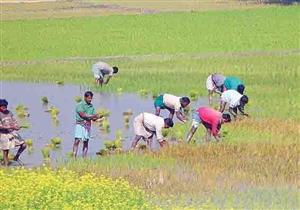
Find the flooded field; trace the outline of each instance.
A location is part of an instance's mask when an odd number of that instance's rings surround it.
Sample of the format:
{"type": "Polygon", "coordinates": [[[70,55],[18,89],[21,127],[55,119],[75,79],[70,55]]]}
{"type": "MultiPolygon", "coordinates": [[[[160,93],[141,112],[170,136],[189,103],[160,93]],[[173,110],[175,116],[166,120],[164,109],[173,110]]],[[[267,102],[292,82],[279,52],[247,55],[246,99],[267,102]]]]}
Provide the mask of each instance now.
{"type": "MultiPolygon", "coordinates": [[[[41,151],[47,144],[51,143],[51,138],[60,137],[62,140],[60,147],[52,150],[50,156],[53,162],[64,159],[71,152],[74,139],[75,113],[75,109],[76,103],[75,98],[82,96],[89,87],[70,85],[36,84],[29,83],[1,82],[1,98],[7,99],[9,103],[9,109],[15,113],[15,109],[17,105],[22,104],[28,108],[29,117],[18,120],[22,123],[29,124],[29,128],[20,130],[20,133],[24,139],[32,139],[33,143],[32,152],[25,151],[21,158],[26,166],[36,166],[43,163],[43,157],[41,151]],[[58,120],[54,121],[46,111],[50,106],[55,106],[59,111],[58,120]],[[44,105],[41,99],[43,97],[47,97],[49,101],[48,105],[44,105]]],[[[108,119],[110,126],[109,131],[102,131],[97,123],[93,123],[92,136],[89,147],[89,156],[95,156],[98,151],[104,147],[103,141],[114,140],[117,132],[121,131],[123,139],[123,147],[125,150],[129,148],[133,135],[132,120],[139,112],[147,112],[154,113],[153,100],[151,96],[142,97],[136,94],[124,93],[120,94],[100,93],[94,92],[93,104],[96,109],[101,108],[109,109],[110,113],[108,119]],[[130,118],[128,126],[125,125],[124,120],[123,113],[130,109],[134,113],[130,118]]],[[[205,98],[191,104],[191,108],[201,105],[208,104],[205,98]]],[[[162,115],[167,116],[167,112],[163,110],[162,115]]],[[[157,148],[158,146],[155,140],[153,146],[157,148]]],[[[81,155],[81,149],[78,154],[81,155]]]]}

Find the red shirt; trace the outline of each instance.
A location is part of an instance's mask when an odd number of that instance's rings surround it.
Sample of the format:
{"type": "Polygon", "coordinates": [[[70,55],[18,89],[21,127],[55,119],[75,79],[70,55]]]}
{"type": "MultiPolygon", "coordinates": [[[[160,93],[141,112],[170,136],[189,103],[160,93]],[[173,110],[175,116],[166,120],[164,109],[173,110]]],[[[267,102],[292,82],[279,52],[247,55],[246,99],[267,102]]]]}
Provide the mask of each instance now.
{"type": "Polygon", "coordinates": [[[217,136],[219,131],[221,127],[221,125],[222,113],[211,108],[207,107],[199,107],[197,111],[199,116],[203,123],[206,128],[210,128],[212,130],[212,134],[215,136],[217,136]],[[207,125],[207,126],[205,125],[206,123],[207,125]]]}

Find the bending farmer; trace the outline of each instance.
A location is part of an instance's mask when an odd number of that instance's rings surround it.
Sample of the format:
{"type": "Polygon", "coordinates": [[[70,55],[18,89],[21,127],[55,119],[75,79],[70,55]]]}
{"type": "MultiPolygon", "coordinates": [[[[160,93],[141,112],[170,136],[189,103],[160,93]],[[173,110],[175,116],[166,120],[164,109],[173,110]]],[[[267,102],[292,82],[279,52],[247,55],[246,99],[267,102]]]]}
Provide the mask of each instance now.
{"type": "Polygon", "coordinates": [[[186,122],[186,118],[182,112],[181,109],[187,107],[190,103],[190,99],[187,97],[179,97],[169,94],[165,94],[158,96],[155,101],[154,104],[156,111],[155,113],[158,117],[160,114],[161,109],[165,109],[169,110],[169,118],[173,119],[174,114],[175,112],[177,117],[180,121],[185,122],[186,122]]]}
{"type": "Polygon", "coordinates": [[[162,148],[166,143],[167,143],[162,134],[162,129],[164,128],[168,128],[173,127],[173,123],[172,119],[168,118],[163,118],[150,113],[142,113],[135,117],[134,122],[134,127],[135,137],[133,140],[131,148],[134,149],[139,141],[141,139],[142,139],[146,140],[148,147],[151,148],[152,144],[153,136],[156,135],[157,140],[162,148]]]}
{"type": "Polygon", "coordinates": [[[209,142],[212,134],[218,143],[221,139],[220,130],[223,123],[232,121],[229,114],[223,114],[211,108],[207,107],[199,107],[194,114],[191,128],[188,134],[187,138],[187,142],[190,142],[200,123],[201,124],[206,128],[205,142],[209,142]]]}
{"type": "Polygon", "coordinates": [[[245,89],[245,87],[243,81],[236,77],[232,76],[228,77],[227,76],[224,82],[224,86],[226,90],[235,90],[239,92],[241,94],[243,94],[245,89]]]}
{"type": "Polygon", "coordinates": [[[240,93],[235,90],[228,90],[224,92],[223,92],[221,96],[220,108],[220,112],[222,112],[223,113],[227,104],[229,104],[229,111],[234,117],[235,119],[237,116],[237,110],[239,110],[242,115],[248,116],[249,115],[244,112],[244,107],[248,102],[248,97],[245,95],[240,94],[240,93]]]}
{"type": "Polygon", "coordinates": [[[210,105],[212,102],[212,96],[214,92],[220,94],[224,91],[224,86],[225,76],[224,76],[220,74],[215,73],[210,75],[209,75],[206,81],[206,87],[208,91],[209,103],[210,105]]]}
{"type": "Polygon", "coordinates": [[[104,62],[97,62],[99,63],[95,63],[92,68],[92,71],[94,75],[95,80],[98,85],[100,84],[102,86],[104,84],[108,84],[109,81],[114,74],[118,73],[118,67],[114,66],[115,67],[112,67],[108,64],[104,62]],[[104,79],[104,78],[107,74],[107,78],[105,82],[104,79]]]}

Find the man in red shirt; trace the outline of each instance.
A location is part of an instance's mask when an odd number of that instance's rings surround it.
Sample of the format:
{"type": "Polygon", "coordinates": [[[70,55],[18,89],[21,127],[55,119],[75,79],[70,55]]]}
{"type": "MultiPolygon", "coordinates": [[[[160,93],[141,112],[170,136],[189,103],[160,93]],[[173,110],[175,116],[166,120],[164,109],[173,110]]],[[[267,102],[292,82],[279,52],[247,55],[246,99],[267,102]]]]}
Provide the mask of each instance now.
{"type": "Polygon", "coordinates": [[[203,124],[206,129],[206,134],[205,139],[208,143],[209,142],[212,134],[218,143],[221,139],[221,136],[219,132],[223,123],[230,122],[231,118],[229,114],[224,114],[209,107],[201,107],[196,110],[196,111],[193,116],[193,119],[192,126],[188,134],[187,138],[187,142],[190,142],[199,125],[199,124],[203,124]]]}

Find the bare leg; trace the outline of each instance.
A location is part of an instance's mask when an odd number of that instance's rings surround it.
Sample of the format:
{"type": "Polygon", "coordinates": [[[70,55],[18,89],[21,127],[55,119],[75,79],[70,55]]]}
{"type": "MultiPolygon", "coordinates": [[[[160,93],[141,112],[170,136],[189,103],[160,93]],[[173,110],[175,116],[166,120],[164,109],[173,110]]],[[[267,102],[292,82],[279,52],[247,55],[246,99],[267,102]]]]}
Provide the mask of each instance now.
{"type": "Polygon", "coordinates": [[[153,135],[147,139],[146,140],[148,146],[150,150],[152,149],[153,135]]]}
{"type": "Polygon", "coordinates": [[[14,161],[18,161],[21,154],[26,148],[28,146],[24,143],[21,145],[20,146],[17,153],[14,158],[14,161]]]}
{"type": "Polygon", "coordinates": [[[84,159],[87,155],[88,150],[88,146],[89,140],[85,140],[87,141],[83,141],[83,150],[82,151],[84,159]]]}
{"type": "Polygon", "coordinates": [[[4,164],[6,166],[8,166],[9,162],[8,153],[9,155],[9,150],[3,150],[3,154],[4,164]]]}
{"type": "Polygon", "coordinates": [[[136,135],[132,142],[131,149],[132,149],[136,148],[137,144],[142,137],[143,136],[136,135]]]}
{"type": "Polygon", "coordinates": [[[155,115],[159,116],[160,114],[160,107],[156,107],[155,115]]]}
{"type": "Polygon", "coordinates": [[[77,158],[75,157],[77,157],[78,148],[80,141],[80,139],[75,138],[75,140],[73,146],[73,157],[77,158]]]}
{"type": "Polygon", "coordinates": [[[206,130],[205,140],[207,143],[210,142],[211,138],[211,130],[209,129],[206,130]]]}
{"type": "Polygon", "coordinates": [[[209,105],[212,105],[212,101],[213,91],[211,90],[209,90],[208,93],[209,105]]]}
{"type": "Polygon", "coordinates": [[[198,127],[194,126],[192,126],[187,136],[187,142],[189,143],[197,130],[198,127]]]}

